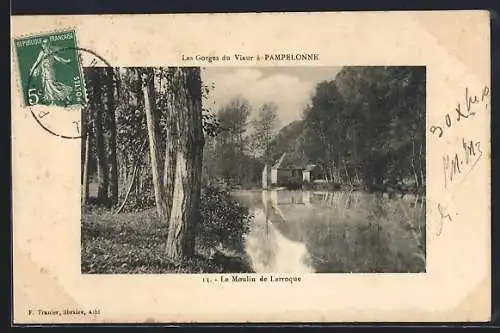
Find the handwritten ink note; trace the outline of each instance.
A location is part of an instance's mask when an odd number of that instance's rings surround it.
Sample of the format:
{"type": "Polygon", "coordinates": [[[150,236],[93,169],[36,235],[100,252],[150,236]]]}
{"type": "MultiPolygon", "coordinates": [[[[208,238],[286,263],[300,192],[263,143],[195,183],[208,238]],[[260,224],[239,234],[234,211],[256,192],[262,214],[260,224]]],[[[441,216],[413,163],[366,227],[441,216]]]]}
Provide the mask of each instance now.
{"type": "Polygon", "coordinates": [[[445,189],[448,189],[451,184],[456,183],[458,179],[465,179],[468,174],[473,170],[477,163],[481,158],[483,154],[481,148],[481,144],[479,141],[462,138],[462,148],[452,153],[445,153],[442,158],[443,162],[444,182],[445,189]],[[459,177],[463,175],[463,178],[459,177]]]}
{"type": "MultiPolygon", "coordinates": [[[[441,201],[437,202],[436,207],[439,217],[437,231],[435,236],[439,237],[443,230],[443,226],[445,222],[453,222],[453,218],[454,214],[449,211],[449,207],[452,201],[454,196],[466,181],[469,176],[483,158],[484,152],[484,144],[480,139],[473,137],[468,137],[464,135],[459,141],[459,145],[450,147],[441,157],[441,168],[443,176],[443,185],[444,189],[449,195],[446,202],[441,201]]],[[[442,124],[434,124],[428,129],[436,140],[440,140],[446,135],[448,130],[462,122],[469,121],[482,112],[488,109],[490,91],[489,87],[485,86],[476,93],[472,93],[472,89],[466,86],[463,102],[457,103],[454,112],[449,112],[444,115],[442,124]]]]}
{"type": "Polygon", "coordinates": [[[449,112],[444,115],[443,123],[432,125],[429,130],[432,134],[438,138],[442,138],[446,134],[447,129],[451,128],[456,124],[467,119],[473,118],[478,112],[487,110],[488,106],[488,98],[490,94],[490,90],[488,86],[484,86],[481,91],[475,94],[467,87],[465,89],[464,102],[459,102],[453,112],[449,112]]]}

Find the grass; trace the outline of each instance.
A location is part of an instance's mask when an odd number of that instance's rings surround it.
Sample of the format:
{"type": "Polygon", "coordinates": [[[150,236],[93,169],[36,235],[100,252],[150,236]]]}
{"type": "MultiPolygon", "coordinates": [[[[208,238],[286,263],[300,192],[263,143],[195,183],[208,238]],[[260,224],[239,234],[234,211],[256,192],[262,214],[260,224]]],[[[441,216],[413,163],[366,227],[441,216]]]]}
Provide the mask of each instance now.
{"type": "Polygon", "coordinates": [[[211,260],[208,255],[208,249],[202,242],[197,241],[197,255],[177,262],[167,259],[165,255],[165,247],[168,230],[168,226],[157,219],[154,208],[143,212],[125,213],[116,215],[111,212],[102,210],[83,211],[81,229],[81,241],[82,255],[81,269],[82,273],[95,274],[141,274],[184,273],[208,273],[251,272],[250,268],[246,265],[243,257],[230,257],[220,253],[211,260]]]}

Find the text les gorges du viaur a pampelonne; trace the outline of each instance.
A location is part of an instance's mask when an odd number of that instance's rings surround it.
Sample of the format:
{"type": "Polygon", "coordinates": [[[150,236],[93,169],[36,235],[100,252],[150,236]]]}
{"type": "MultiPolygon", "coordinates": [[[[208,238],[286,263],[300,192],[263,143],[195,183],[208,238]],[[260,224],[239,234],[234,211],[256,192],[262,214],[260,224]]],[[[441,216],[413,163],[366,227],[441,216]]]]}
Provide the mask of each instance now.
{"type": "Polygon", "coordinates": [[[184,62],[202,62],[207,63],[236,61],[241,62],[287,62],[318,61],[320,57],[318,53],[284,53],[242,54],[236,53],[231,55],[227,54],[217,55],[212,54],[206,55],[199,54],[193,55],[181,55],[181,60],[184,62]]]}

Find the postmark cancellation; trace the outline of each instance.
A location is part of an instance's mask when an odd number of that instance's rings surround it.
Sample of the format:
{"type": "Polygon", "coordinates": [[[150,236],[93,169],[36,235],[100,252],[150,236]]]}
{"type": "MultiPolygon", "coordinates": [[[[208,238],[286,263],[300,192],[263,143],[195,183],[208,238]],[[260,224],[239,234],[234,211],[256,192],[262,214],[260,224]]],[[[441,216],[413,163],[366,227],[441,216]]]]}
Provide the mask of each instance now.
{"type": "Polygon", "coordinates": [[[66,139],[77,139],[81,137],[81,115],[85,110],[87,103],[86,83],[83,68],[88,67],[110,66],[104,59],[91,50],[79,47],[75,29],[65,29],[60,31],[35,34],[15,38],[14,42],[18,71],[19,86],[23,109],[29,110],[37,124],[50,134],[66,139]]]}

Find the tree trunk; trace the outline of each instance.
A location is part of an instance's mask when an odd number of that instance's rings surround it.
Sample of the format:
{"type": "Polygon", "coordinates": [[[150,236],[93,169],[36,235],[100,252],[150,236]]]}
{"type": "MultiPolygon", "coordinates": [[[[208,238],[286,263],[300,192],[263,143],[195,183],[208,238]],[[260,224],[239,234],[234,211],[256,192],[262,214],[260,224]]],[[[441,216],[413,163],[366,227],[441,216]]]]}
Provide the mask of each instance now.
{"type": "Polygon", "coordinates": [[[115,90],[114,73],[113,68],[107,67],[106,70],[106,90],[107,96],[106,100],[107,104],[107,109],[109,124],[109,156],[110,178],[109,183],[110,199],[110,203],[115,206],[118,202],[118,167],[116,145],[116,126],[115,103],[115,90]]]}
{"type": "Polygon", "coordinates": [[[89,172],[88,172],[90,160],[90,129],[89,124],[87,120],[87,115],[88,114],[84,113],[82,119],[82,128],[84,135],[85,140],[84,149],[83,173],[82,196],[82,205],[84,205],[88,202],[89,192],[89,172]]]}
{"type": "Polygon", "coordinates": [[[138,166],[136,165],[133,170],[129,186],[124,198],[124,199],[121,205],[117,210],[115,213],[115,214],[119,214],[123,209],[125,206],[128,199],[130,193],[135,182],[138,166]]]}
{"type": "Polygon", "coordinates": [[[358,173],[358,169],[359,168],[355,167],[355,173],[356,185],[358,185],[358,187],[361,183],[361,181],[358,173]]]}
{"type": "Polygon", "coordinates": [[[330,181],[332,185],[338,180],[340,181],[339,177],[335,175],[335,167],[333,165],[335,164],[331,164],[330,166],[329,164],[328,170],[330,181]]]}
{"type": "Polygon", "coordinates": [[[96,123],[95,130],[97,168],[98,186],[98,202],[102,204],[108,204],[108,173],[107,162],[105,154],[105,147],[103,129],[104,125],[103,120],[102,103],[103,99],[102,92],[102,75],[101,68],[95,68],[97,76],[97,84],[95,84],[95,91],[94,106],[95,116],[94,118],[96,123]]]}
{"type": "Polygon", "coordinates": [[[120,160],[118,176],[119,182],[119,192],[121,193],[126,186],[129,182],[128,169],[128,167],[126,167],[124,162],[125,160],[123,157],[119,157],[116,159],[120,160]]]}
{"type": "Polygon", "coordinates": [[[323,177],[326,183],[329,183],[330,181],[328,176],[328,172],[327,170],[328,168],[322,165],[319,167],[321,168],[323,177]]]}
{"type": "Polygon", "coordinates": [[[262,173],[262,187],[263,189],[267,189],[268,187],[268,169],[267,164],[265,164],[262,173]]]}
{"type": "Polygon", "coordinates": [[[413,138],[412,139],[412,152],[411,161],[411,165],[415,180],[417,190],[420,186],[419,177],[418,178],[417,170],[415,164],[415,142],[413,138]]]}
{"type": "Polygon", "coordinates": [[[423,145],[421,142],[419,150],[419,165],[420,177],[421,181],[420,182],[421,188],[424,188],[426,184],[425,169],[425,158],[422,158],[422,151],[423,145]]]}
{"type": "Polygon", "coordinates": [[[346,176],[349,184],[352,189],[353,185],[349,174],[348,173],[347,167],[346,166],[344,162],[341,164],[343,164],[346,176]]]}
{"type": "Polygon", "coordinates": [[[166,249],[166,254],[169,259],[176,260],[194,255],[195,247],[195,235],[194,231],[199,220],[199,211],[203,147],[204,142],[202,126],[201,89],[200,68],[174,68],[173,82],[176,88],[172,89],[173,99],[173,111],[176,120],[178,132],[176,152],[174,190],[174,199],[171,212],[166,249]]]}
{"type": "Polygon", "coordinates": [[[175,123],[174,114],[171,112],[169,122],[169,127],[166,134],[166,145],[165,149],[164,170],[163,184],[166,204],[165,205],[165,216],[167,220],[171,217],[170,216],[173,204],[174,194],[174,186],[176,170],[177,152],[177,133],[175,123]]]}
{"type": "Polygon", "coordinates": [[[155,196],[155,201],[157,213],[160,218],[166,218],[165,214],[166,210],[165,200],[163,194],[162,175],[159,164],[160,158],[160,151],[158,143],[159,136],[159,131],[158,127],[159,121],[157,117],[155,106],[154,81],[154,73],[152,68],[146,68],[141,74],[142,85],[148,132],[149,143],[150,159],[152,170],[152,177],[155,196]]]}
{"type": "MultiPolygon", "coordinates": [[[[177,147],[178,137],[176,113],[174,109],[174,96],[173,91],[177,87],[171,82],[167,82],[167,109],[165,113],[167,130],[165,132],[165,148],[164,163],[163,186],[166,205],[165,206],[165,216],[166,220],[170,219],[170,216],[173,203],[174,183],[175,179],[176,163],[177,147]]],[[[175,69],[167,69],[171,74],[175,74],[175,69]]]]}
{"type": "Polygon", "coordinates": [[[142,189],[143,177],[143,169],[144,168],[140,167],[138,169],[137,179],[134,188],[135,192],[135,196],[138,201],[142,189]]]}

